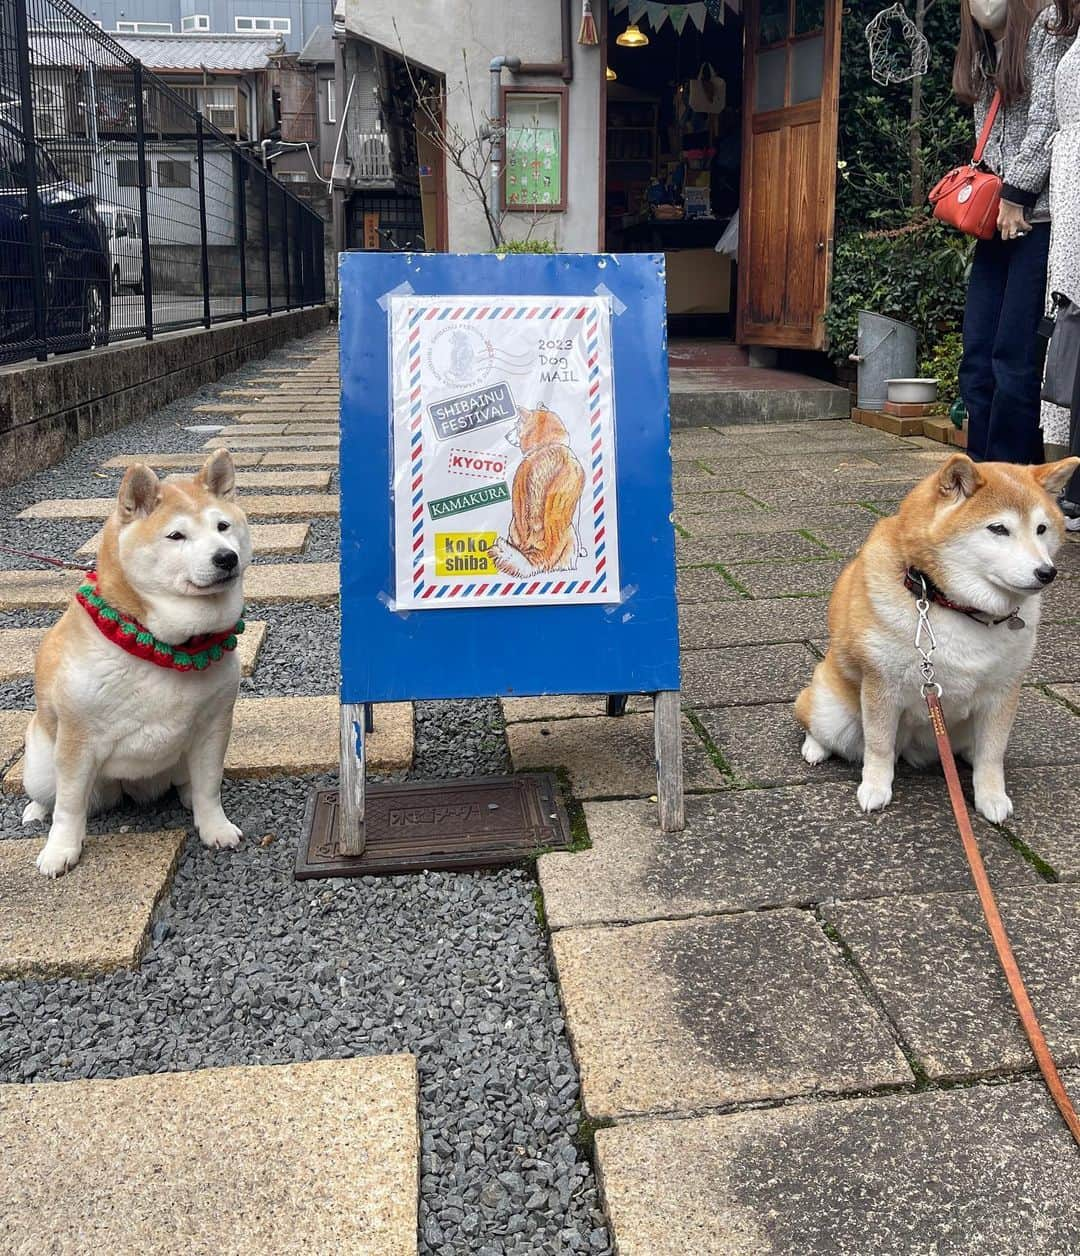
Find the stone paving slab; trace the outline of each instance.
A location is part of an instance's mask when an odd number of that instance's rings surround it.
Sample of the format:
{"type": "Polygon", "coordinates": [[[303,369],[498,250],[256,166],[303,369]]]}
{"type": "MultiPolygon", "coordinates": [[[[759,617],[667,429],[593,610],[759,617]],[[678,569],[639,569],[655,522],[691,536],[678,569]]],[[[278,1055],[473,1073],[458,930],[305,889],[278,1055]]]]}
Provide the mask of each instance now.
{"type": "Polygon", "coordinates": [[[753,704],[792,701],[809,681],[818,658],[806,644],[790,643],[765,646],[737,646],[720,649],[691,650],[683,659],[683,702],[690,707],[753,704]]]}
{"type": "Polygon", "coordinates": [[[1026,676],[1027,682],[1056,685],[1080,683],[1080,637],[1075,624],[1061,623],[1040,624],[1034,658],[1026,676]]]}
{"type": "MultiPolygon", "coordinates": [[[[287,556],[301,553],[306,545],[310,529],[308,522],[287,524],[253,524],[250,528],[254,554],[258,556],[287,556]]],[[[100,530],[74,552],[76,557],[90,557],[97,554],[104,530],[100,530]]]]}
{"type": "Polygon", "coordinates": [[[43,609],[66,605],[84,577],[85,573],[51,569],[46,571],[26,570],[0,570],[0,611],[10,611],[24,609],[43,609]]]}
{"type": "Polygon", "coordinates": [[[245,600],[249,605],[256,602],[281,604],[303,602],[319,605],[329,604],[338,600],[340,584],[338,563],[308,563],[286,564],[256,563],[249,568],[244,577],[245,600]]]}
{"type": "MultiPolygon", "coordinates": [[[[904,893],[963,892],[971,886],[966,861],[953,829],[947,797],[940,782],[922,777],[902,781],[895,801],[883,812],[864,816],[857,804],[854,781],[694,796],[687,799],[687,828],[681,833],[661,834],[656,827],[655,805],[647,801],[586,802],[585,813],[592,848],[574,853],[554,853],[540,857],[539,870],[548,924],[556,928],[809,904],[836,899],[865,899],[904,893]]],[[[976,829],[994,886],[1037,884],[1039,876],[999,833],[975,816],[976,829]]]]}
{"type": "MultiPolygon", "coordinates": [[[[298,493],[283,495],[259,494],[240,494],[239,501],[249,518],[311,517],[337,516],[339,509],[338,494],[316,494],[298,493]]],[[[109,518],[116,506],[116,497],[102,498],[54,499],[40,501],[20,512],[19,518],[93,520],[109,518]]]]}
{"type": "Polygon", "coordinates": [[[0,764],[7,763],[22,750],[26,729],[30,719],[30,713],[25,711],[9,711],[0,711],[0,764]]]}
{"type": "MultiPolygon", "coordinates": [[[[283,775],[294,776],[334,771],[339,768],[339,698],[334,695],[310,697],[242,698],[236,702],[232,733],[226,755],[225,774],[229,778],[244,779],[283,775]]],[[[413,755],[412,703],[388,703],[375,706],[375,732],[368,738],[368,764],[371,771],[387,771],[410,768],[413,755]]],[[[3,777],[3,791],[17,796],[23,793],[22,759],[18,759],[3,777]]]]}
{"type": "MultiPolygon", "coordinates": [[[[617,718],[601,717],[527,722],[508,725],[506,735],[514,771],[532,771],[563,766],[569,773],[573,794],[576,799],[621,796],[656,795],[657,782],[652,714],[634,714],[617,718]]],[[[707,750],[685,716],[682,722],[684,783],[687,790],[718,789],[728,783],[710,759],[707,750]]]]}
{"type": "MultiPolygon", "coordinates": [[[[975,893],[892,898],[871,903],[826,905],[823,916],[835,926],[920,1066],[934,1080],[963,1078],[1033,1068],[1033,1058],[999,966],[975,893]]],[[[1080,1062],[1080,886],[1045,885],[1028,889],[1009,889],[999,895],[999,905],[1023,978],[1057,1064],[1061,1067],[1080,1062]]]]}
{"type": "Polygon", "coordinates": [[[0,978],[53,978],[61,976],[86,976],[136,966],[144,948],[154,908],[168,887],[186,837],[184,830],[88,837],[77,867],[56,881],[39,874],[34,861],[43,844],[43,836],[0,842],[0,978]]]}
{"type": "Polygon", "coordinates": [[[817,1091],[836,1092],[911,1081],[912,1075],[884,1022],[864,996],[812,916],[803,912],[786,910],[616,928],[571,929],[554,933],[552,943],[569,1032],[580,1073],[583,1107],[593,1119],[662,1113],[688,1113],[733,1103],[784,1098],[817,1091]]]}
{"type": "MultiPolygon", "coordinates": [[[[710,535],[705,544],[714,545],[717,536],[725,534],[768,536],[775,534],[807,531],[823,542],[839,529],[862,529],[867,533],[877,520],[876,516],[859,505],[837,506],[825,509],[801,508],[796,501],[784,509],[763,509],[746,516],[745,520],[717,518],[710,528],[710,535]]],[[[734,555],[729,561],[752,559],[753,555],[734,555]]],[[[775,555],[779,561],[788,555],[781,549],[775,555]]]]}
{"type": "MultiPolygon", "coordinates": [[[[0,630],[0,683],[33,676],[36,656],[40,643],[48,630],[44,628],[0,630]]],[[[246,620],[245,631],[238,639],[237,653],[243,676],[251,675],[254,669],[259,650],[264,640],[267,626],[265,622],[246,620]]]]}
{"type": "MultiPolygon", "coordinates": [[[[524,698],[501,698],[500,703],[504,719],[507,724],[526,721],[551,720],[584,717],[595,717],[606,715],[606,695],[547,695],[542,697],[524,698]]],[[[653,709],[652,697],[644,695],[628,695],[626,714],[651,713],[653,709]]]]}
{"type": "MultiPolygon", "coordinates": [[[[827,600],[822,598],[794,598],[755,600],[740,598],[721,603],[687,602],[679,607],[680,642],[684,650],[735,645],[751,645],[805,641],[819,637],[827,631],[827,600]]],[[[691,573],[684,571],[679,573],[680,578],[691,573]]]]}
{"type": "Polygon", "coordinates": [[[256,450],[311,449],[338,449],[340,439],[334,434],[305,436],[246,436],[226,438],[216,437],[209,440],[201,447],[205,450],[219,448],[256,450]]]}
{"type": "Polygon", "coordinates": [[[285,466],[318,466],[335,467],[339,464],[336,450],[298,450],[292,451],[271,451],[260,455],[261,461],[260,465],[264,467],[285,466]]]}
{"type": "MultiPolygon", "coordinates": [[[[328,604],[337,600],[339,593],[339,568],[337,563],[302,563],[290,564],[256,563],[245,572],[244,587],[247,602],[328,604]]],[[[66,606],[85,575],[78,572],[50,571],[0,571],[0,611],[24,609],[43,609],[66,606]]]]}
{"type": "Polygon", "coordinates": [[[307,422],[297,421],[268,424],[237,425],[224,427],[217,435],[225,439],[237,436],[268,435],[317,435],[336,434],[339,430],[339,425],[334,421],[307,422]]]}
{"type": "MultiPolygon", "coordinates": [[[[638,1120],[598,1130],[595,1139],[598,1173],[617,1251],[622,1256],[881,1256],[982,1256],[1026,1253],[1059,1256],[1080,1251],[1080,1156],[1039,1082],[1024,1080],[1001,1085],[812,1104],[677,1121],[638,1120]]],[[[1075,1073],[1066,1079],[1076,1094],[1079,1079],[1075,1073]]]]}
{"type": "MultiPolygon", "coordinates": [[[[236,705],[233,729],[226,758],[226,775],[245,778],[278,775],[298,775],[337,770],[340,762],[339,739],[339,696],[240,699],[236,705]]],[[[413,715],[411,702],[377,704],[374,710],[375,730],[368,740],[368,764],[371,771],[387,771],[411,767],[413,752],[413,715]]]]}
{"type": "Polygon", "coordinates": [[[679,567],[676,572],[677,597],[681,612],[686,603],[707,603],[711,607],[721,602],[746,601],[746,595],[738,589],[717,565],[694,567],[679,567]]]}
{"type": "Polygon", "coordinates": [[[682,564],[753,562],[789,562],[801,559],[820,559],[828,556],[821,547],[795,531],[774,534],[732,533],[715,536],[691,537],[676,537],[676,562],[682,564]]]}
{"type": "MultiPolygon", "coordinates": [[[[789,703],[744,707],[730,707],[699,711],[699,718],[717,749],[739,780],[757,786],[821,781],[827,779],[858,779],[859,767],[834,758],[816,766],[808,765],[799,753],[803,735],[789,703]]],[[[1005,763],[1012,768],[1075,762],[1080,775],[1080,716],[1035,689],[1024,688],[1005,763]]],[[[901,763],[900,772],[906,776],[911,770],[901,763]]]]}
{"type": "Polygon", "coordinates": [[[1006,784],[1015,808],[1014,814],[1007,822],[1007,828],[1029,847],[1065,881],[1080,881],[1080,809],[1077,790],[1080,768],[1073,764],[1048,767],[1015,769],[1008,774],[1006,784]]]}
{"type": "MultiPolygon", "coordinates": [[[[199,452],[189,453],[155,453],[119,455],[108,460],[102,464],[103,469],[123,469],[141,463],[148,465],[156,469],[167,470],[199,469],[205,464],[207,454],[199,452]]],[[[263,456],[260,452],[241,452],[234,453],[233,460],[236,467],[253,467],[259,465],[263,456]]]]}
{"type": "Polygon", "coordinates": [[[0,1086],[0,1146],[7,1169],[0,1190],[0,1245],[9,1252],[108,1253],[112,1256],[142,1256],[146,1253],[348,1253],[352,1256],[414,1256],[416,1249],[418,1182],[417,1075],[413,1056],[395,1055],[155,1074],[124,1079],[0,1086]]]}
{"type": "Polygon", "coordinates": [[[725,569],[734,580],[754,598],[763,598],[820,596],[830,594],[848,560],[823,557],[819,560],[787,563],[725,563],[725,569]]]}

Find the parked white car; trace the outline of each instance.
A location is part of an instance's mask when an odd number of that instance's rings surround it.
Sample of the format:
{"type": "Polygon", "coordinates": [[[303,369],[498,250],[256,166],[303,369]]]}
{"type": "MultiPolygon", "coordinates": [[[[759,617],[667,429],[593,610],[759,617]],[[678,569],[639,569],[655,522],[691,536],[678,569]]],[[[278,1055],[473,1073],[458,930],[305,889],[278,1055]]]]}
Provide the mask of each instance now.
{"type": "Polygon", "coordinates": [[[109,249],[112,293],[118,296],[125,287],[141,293],[143,277],[143,263],[139,216],[132,210],[105,202],[97,202],[97,213],[104,227],[109,249]]]}

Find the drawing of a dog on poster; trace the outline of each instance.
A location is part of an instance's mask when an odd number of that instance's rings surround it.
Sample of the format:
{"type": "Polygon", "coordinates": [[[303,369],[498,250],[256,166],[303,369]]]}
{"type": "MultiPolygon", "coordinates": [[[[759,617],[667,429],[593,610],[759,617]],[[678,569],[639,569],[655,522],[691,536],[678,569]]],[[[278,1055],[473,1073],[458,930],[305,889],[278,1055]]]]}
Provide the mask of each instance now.
{"type": "Polygon", "coordinates": [[[575,569],[580,552],[575,522],[585,482],[585,471],[570,446],[568,430],[556,413],[546,409],[529,410],[519,407],[516,438],[522,456],[514,476],[512,491],[512,515],[507,537],[498,539],[488,554],[501,574],[525,578],[542,572],[575,569]]]}

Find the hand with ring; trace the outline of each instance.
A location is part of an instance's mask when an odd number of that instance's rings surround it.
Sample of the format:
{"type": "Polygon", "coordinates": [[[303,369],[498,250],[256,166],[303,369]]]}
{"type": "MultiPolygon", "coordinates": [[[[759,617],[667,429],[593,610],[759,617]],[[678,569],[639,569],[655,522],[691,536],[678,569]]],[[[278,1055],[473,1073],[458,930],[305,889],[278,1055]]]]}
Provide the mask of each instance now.
{"type": "Polygon", "coordinates": [[[1002,200],[1000,204],[997,225],[1003,240],[1014,240],[1028,234],[1031,230],[1031,225],[1026,221],[1024,207],[1002,200]]]}

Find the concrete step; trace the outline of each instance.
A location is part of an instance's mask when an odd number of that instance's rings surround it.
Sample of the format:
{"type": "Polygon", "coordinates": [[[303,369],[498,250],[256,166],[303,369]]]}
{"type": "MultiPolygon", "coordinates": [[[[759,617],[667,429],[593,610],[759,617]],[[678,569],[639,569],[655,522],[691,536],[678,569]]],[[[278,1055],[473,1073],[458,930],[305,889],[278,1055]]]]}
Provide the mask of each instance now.
{"type": "Polygon", "coordinates": [[[851,396],[848,390],[810,377],[783,371],[745,367],[694,369],[672,366],[670,373],[671,422],[674,428],[721,424],[744,425],[791,423],[849,418],[851,410],[851,396]]]}
{"type": "MultiPolygon", "coordinates": [[[[892,1256],[949,1252],[950,1256],[980,1256],[984,1253],[1076,1252],[1079,1240],[1080,1156],[1039,1081],[1021,1080],[995,1086],[809,1104],[676,1121],[648,1120],[623,1123],[596,1133],[597,1166],[615,1247],[620,1256],[732,1256],[737,1253],[875,1253],[892,1256]]],[[[1065,1076],[1073,1094],[1080,1093],[1080,1075],[1065,1076]]]]}
{"type": "MultiPolygon", "coordinates": [[[[298,494],[285,495],[242,494],[239,499],[248,518],[303,517],[329,517],[338,515],[339,501],[337,494],[298,494]]],[[[116,505],[115,497],[107,498],[49,499],[38,502],[20,512],[18,518],[94,520],[104,519],[113,513],[116,505]]]]}
{"type": "Polygon", "coordinates": [[[0,1188],[0,1245],[6,1252],[108,1253],[112,1256],[143,1256],[147,1253],[348,1253],[352,1256],[415,1256],[419,1180],[416,1064],[412,1055],[390,1055],[283,1065],[211,1069],[127,1078],[0,1086],[0,1153],[6,1168],[0,1188]]]}

